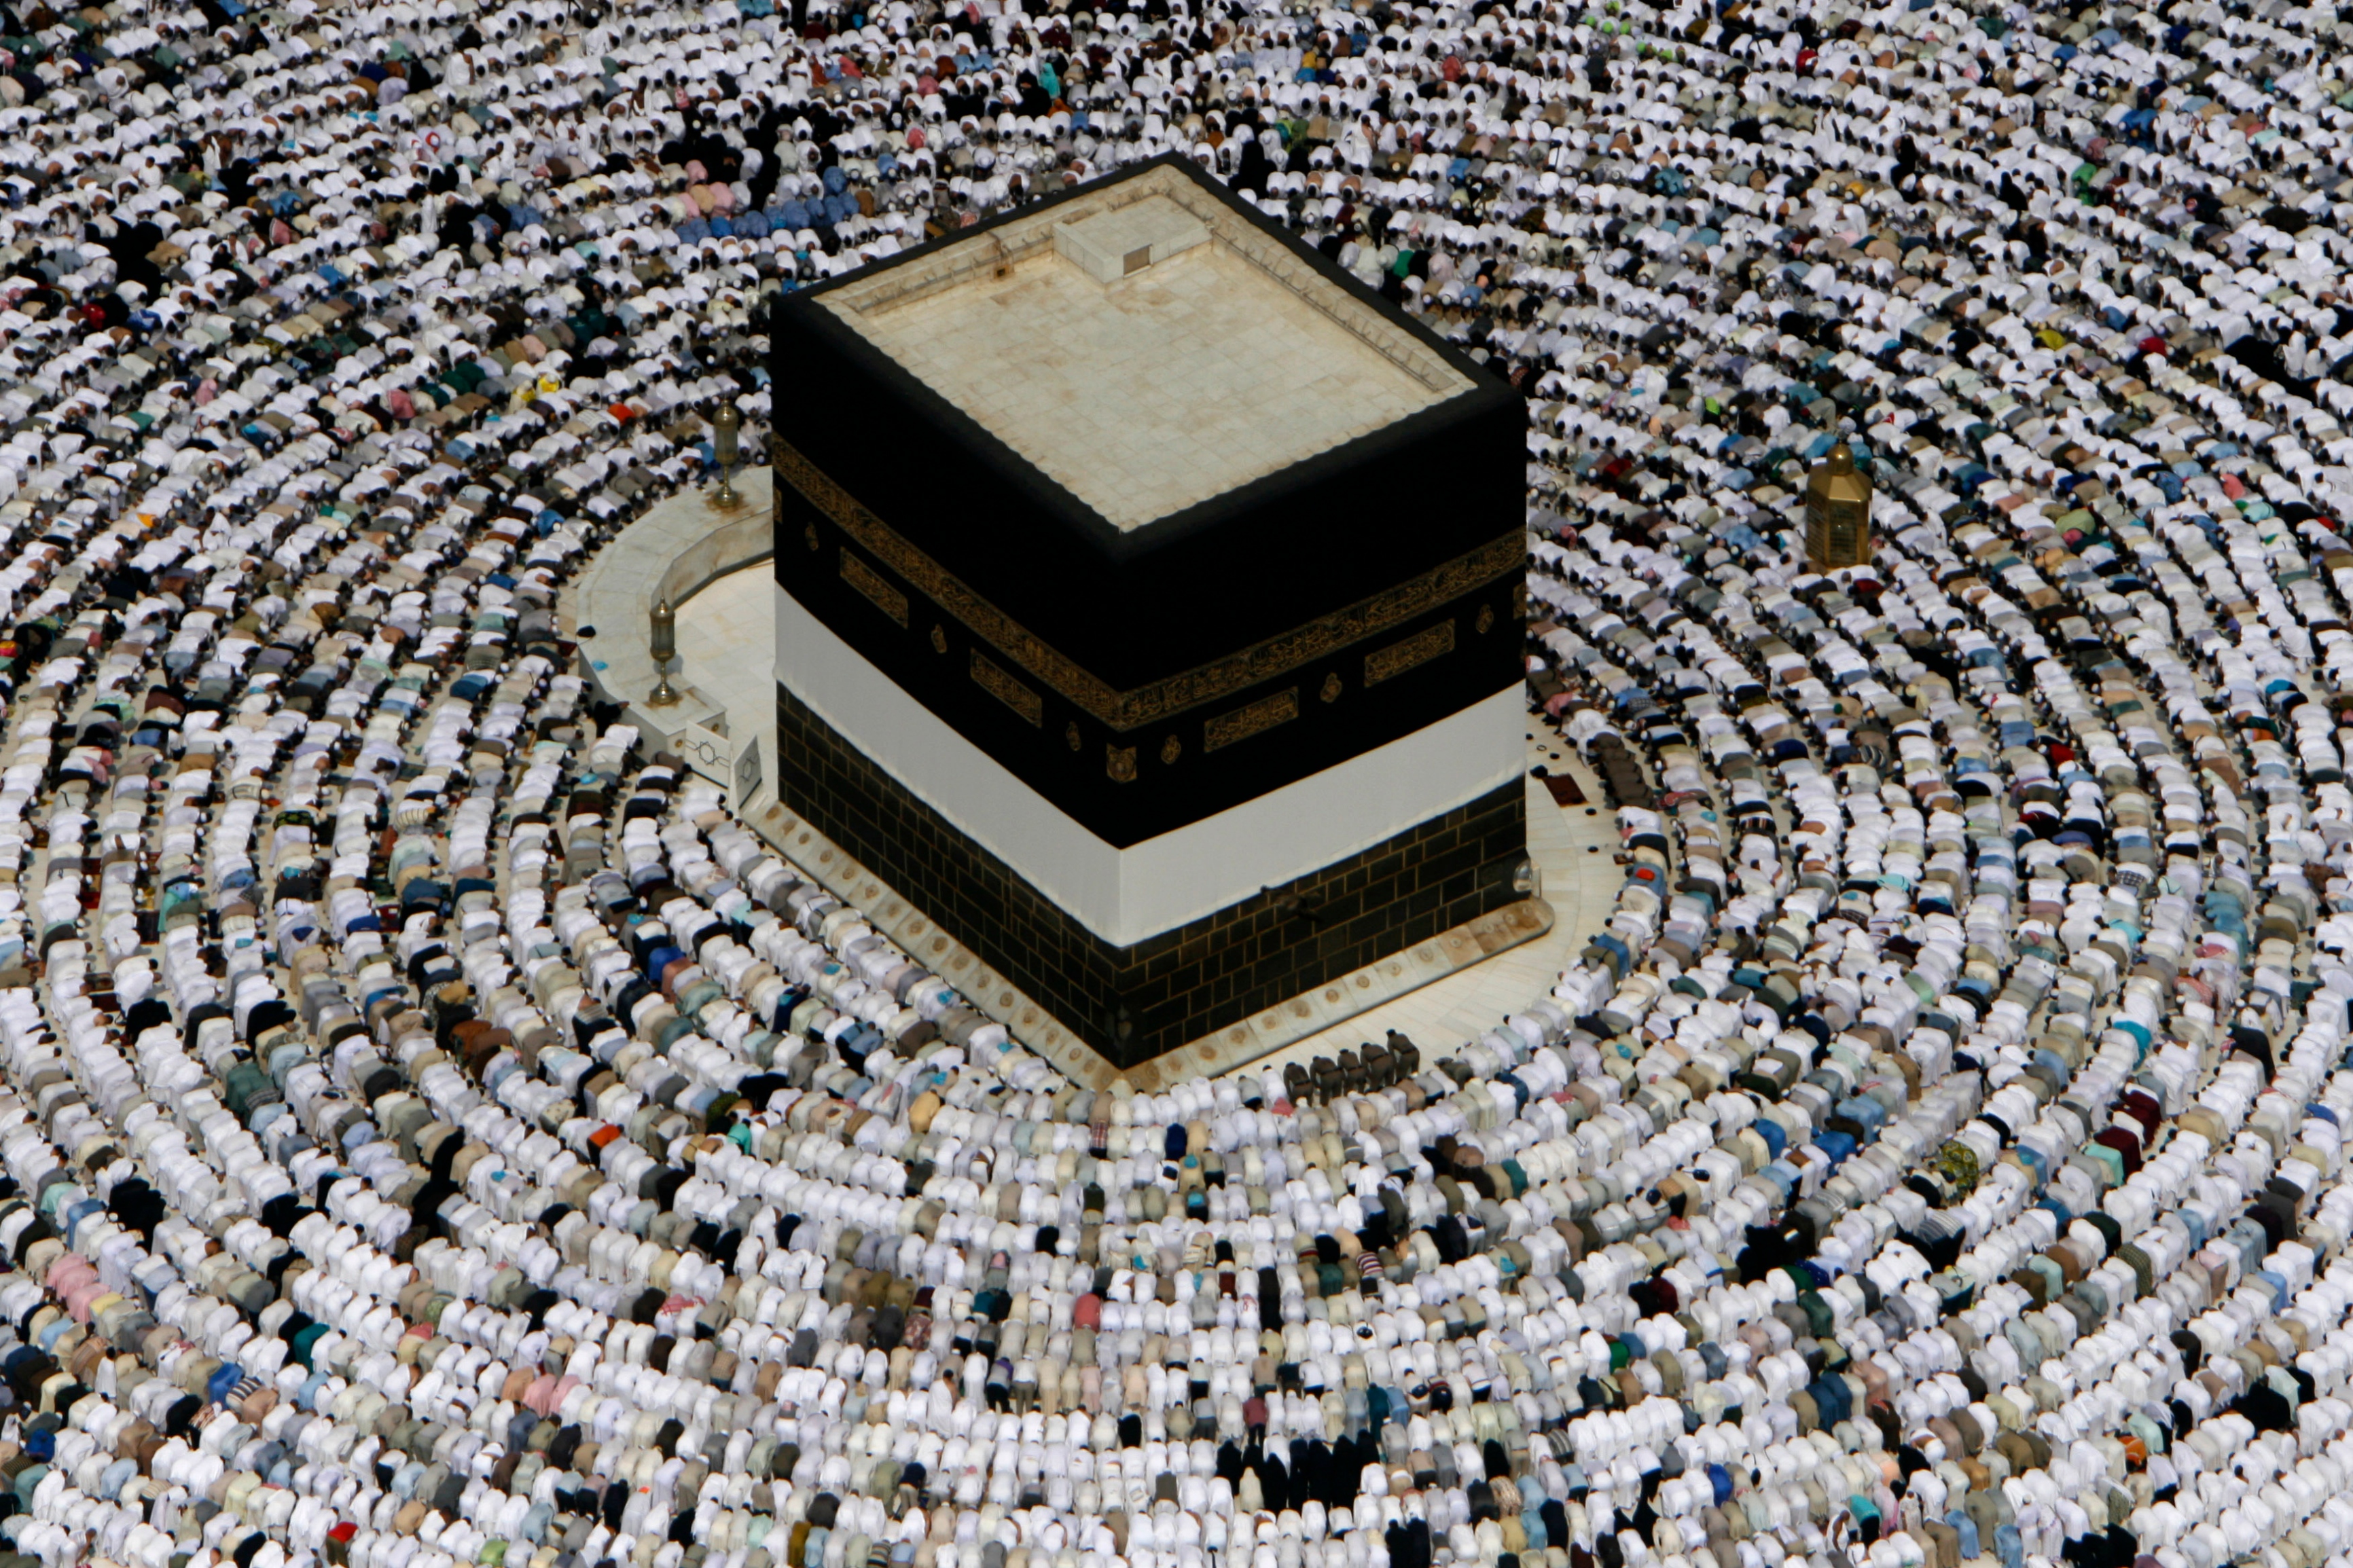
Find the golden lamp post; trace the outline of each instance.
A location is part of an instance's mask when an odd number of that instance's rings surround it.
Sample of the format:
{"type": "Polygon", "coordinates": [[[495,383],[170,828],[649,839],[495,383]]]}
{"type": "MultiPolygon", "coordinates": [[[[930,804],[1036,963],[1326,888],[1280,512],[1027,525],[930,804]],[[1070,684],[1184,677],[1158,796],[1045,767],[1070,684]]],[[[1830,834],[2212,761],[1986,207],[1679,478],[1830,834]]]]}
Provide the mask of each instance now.
{"type": "Polygon", "coordinates": [[[721,476],[718,489],[711,499],[711,505],[721,510],[732,510],[741,505],[743,499],[730,482],[731,470],[738,460],[741,414],[732,403],[722,403],[713,421],[713,456],[721,476]]]}
{"type": "Polygon", "coordinates": [[[650,706],[660,707],[672,705],[681,700],[668,679],[668,666],[676,658],[675,613],[665,595],[659,598],[649,613],[650,626],[649,653],[657,668],[659,683],[647,700],[650,706]]]}

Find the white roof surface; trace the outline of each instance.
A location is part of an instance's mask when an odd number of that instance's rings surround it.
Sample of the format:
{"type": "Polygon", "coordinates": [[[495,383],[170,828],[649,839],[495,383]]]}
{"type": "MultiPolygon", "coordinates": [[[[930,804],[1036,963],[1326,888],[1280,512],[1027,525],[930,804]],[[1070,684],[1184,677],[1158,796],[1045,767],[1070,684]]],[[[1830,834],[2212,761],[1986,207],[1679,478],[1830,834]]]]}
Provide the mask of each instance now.
{"type": "Polygon", "coordinates": [[[873,343],[1114,525],[1129,532],[1447,400],[1472,384],[1445,360],[1171,170],[1156,170],[827,294],[824,302],[873,343]],[[1121,257],[1137,269],[1117,276],[1121,257]]]}

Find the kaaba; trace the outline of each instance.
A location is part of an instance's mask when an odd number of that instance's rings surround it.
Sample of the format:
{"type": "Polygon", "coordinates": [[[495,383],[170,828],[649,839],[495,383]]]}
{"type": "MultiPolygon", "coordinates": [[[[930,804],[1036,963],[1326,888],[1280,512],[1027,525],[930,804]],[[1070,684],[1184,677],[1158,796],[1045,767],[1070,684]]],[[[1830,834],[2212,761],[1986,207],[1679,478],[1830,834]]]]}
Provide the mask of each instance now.
{"type": "Polygon", "coordinates": [[[1176,155],[1137,166],[788,295],[772,317],[780,798],[1124,1069],[1514,901],[1525,841],[1522,634],[1524,412],[1517,392],[1176,155]]]}

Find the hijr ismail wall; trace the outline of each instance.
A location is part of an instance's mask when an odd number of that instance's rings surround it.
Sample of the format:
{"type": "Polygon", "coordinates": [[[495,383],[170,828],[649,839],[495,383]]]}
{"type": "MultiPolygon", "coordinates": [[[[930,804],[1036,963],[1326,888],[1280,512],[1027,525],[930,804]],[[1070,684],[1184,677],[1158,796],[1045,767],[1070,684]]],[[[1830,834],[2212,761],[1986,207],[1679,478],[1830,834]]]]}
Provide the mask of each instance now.
{"type": "Polygon", "coordinates": [[[1519,607],[1523,416],[1515,395],[1181,163],[1162,161],[791,297],[776,314],[775,343],[779,795],[1120,1066],[1132,1065],[1506,902],[1525,844],[1519,607]]]}

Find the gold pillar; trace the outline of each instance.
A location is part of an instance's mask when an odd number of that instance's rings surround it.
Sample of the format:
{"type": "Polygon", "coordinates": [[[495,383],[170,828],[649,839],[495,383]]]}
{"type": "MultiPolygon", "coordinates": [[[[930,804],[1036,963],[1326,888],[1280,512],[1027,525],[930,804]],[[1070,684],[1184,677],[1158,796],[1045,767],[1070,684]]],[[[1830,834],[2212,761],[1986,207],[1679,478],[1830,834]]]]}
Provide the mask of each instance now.
{"type": "Polygon", "coordinates": [[[1811,472],[1808,479],[1806,507],[1806,548],[1810,567],[1819,574],[1871,563],[1870,518],[1873,492],[1870,479],[1856,468],[1850,447],[1841,440],[1811,472]]]}
{"type": "Polygon", "coordinates": [[[668,667],[676,657],[675,614],[666,596],[661,596],[650,611],[649,655],[657,668],[659,682],[648,700],[649,706],[661,707],[677,703],[681,699],[668,679],[668,667]]]}
{"type": "Polygon", "coordinates": [[[713,450],[720,479],[718,489],[711,499],[711,505],[721,510],[733,510],[742,504],[742,499],[730,483],[731,471],[739,458],[740,412],[732,402],[723,402],[713,421],[713,450]]]}

